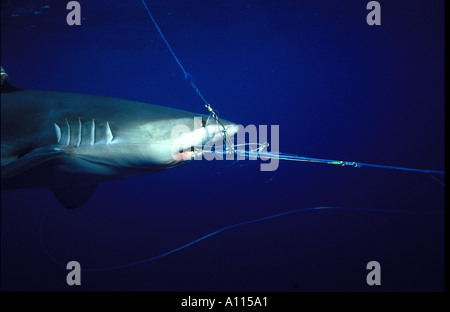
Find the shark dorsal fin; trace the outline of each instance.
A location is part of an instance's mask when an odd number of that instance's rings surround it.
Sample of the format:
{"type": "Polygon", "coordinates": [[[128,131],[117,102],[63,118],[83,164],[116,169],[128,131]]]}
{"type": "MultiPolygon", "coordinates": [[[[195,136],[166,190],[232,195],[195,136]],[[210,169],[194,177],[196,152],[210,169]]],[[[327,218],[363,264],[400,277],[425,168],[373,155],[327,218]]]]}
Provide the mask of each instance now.
{"type": "Polygon", "coordinates": [[[51,188],[51,189],[55,196],[62,205],[69,209],[73,209],[78,207],[82,205],[88,201],[94,192],[97,185],[88,185],[86,186],[79,186],[59,187],[55,187],[51,188]]]}

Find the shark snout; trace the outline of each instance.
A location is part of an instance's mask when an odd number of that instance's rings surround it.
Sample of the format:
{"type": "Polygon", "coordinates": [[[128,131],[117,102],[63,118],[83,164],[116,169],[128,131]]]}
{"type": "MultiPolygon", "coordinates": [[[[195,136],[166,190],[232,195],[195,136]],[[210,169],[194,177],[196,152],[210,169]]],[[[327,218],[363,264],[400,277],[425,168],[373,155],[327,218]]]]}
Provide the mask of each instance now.
{"type": "Polygon", "coordinates": [[[177,163],[181,161],[190,160],[202,154],[202,152],[206,147],[206,150],[210,150],[212,146],[222,146],[224,140],[229,141],[238,131],[239,127],[235,123],[222,119],[217,120],[210,118],[206,119],[203,116],[201,126],[197,126],[192,130],[185,132],[180,136],[178,136],[178,131],[173,131],[174,135],[172,147],[172,159],[176,161],[177,163]]]}
{"type": "MultiPolygon", "coordinates": [[[[234,136],[238,131],[239,127],[235,123],[222,119],[218,120],[220,121],[216,121],[212,124],[205,126],[205,132],[206,134],[204,138],[209,143],[215,143],[222,142],[225,136],[229,138],[234,136]]],[[[204,139],[203,143],[207,143],[204,139]]]]}

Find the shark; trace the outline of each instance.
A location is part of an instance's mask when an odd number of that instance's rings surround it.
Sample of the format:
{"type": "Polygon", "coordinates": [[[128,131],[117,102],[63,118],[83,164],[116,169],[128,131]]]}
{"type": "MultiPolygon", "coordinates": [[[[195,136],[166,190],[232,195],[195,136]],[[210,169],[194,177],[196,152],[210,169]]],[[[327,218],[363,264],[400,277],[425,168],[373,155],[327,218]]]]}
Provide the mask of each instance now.
{"type": "Polygon", "coordinates": [[[147,174],[175,168],[189,163],[196,158],[198,149],[223,142],[224,136],[233,136],[239,129],[235,123],[222,119],[218,123],[210,116],[162,106],[122,99],[84,94],[21,89],[14,86],[7,80],[1,84],[1,189],[50,188],[61,204],[68,208],[76,208],[87,202],[98,184],[111,180],[120,179],[140,174],[147,174]]]}

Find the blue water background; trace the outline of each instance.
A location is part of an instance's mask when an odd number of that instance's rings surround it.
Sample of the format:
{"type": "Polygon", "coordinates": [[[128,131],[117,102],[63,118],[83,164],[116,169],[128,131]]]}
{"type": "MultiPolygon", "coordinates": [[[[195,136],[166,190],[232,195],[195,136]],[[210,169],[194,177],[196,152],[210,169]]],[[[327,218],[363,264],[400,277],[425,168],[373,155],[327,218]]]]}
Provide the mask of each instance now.
{"type": "MultiPolygon", "coordinates": [[[[42,241],[49,253],[61,262],[77,259],[83,268],[103,268],[152,257],[228,225],[295,209],[326,205],[358,208],[389,209],[394,213],[338,210],[309,211],[232,229],[162,259],[121,270],[102,272],[83,272],[81,290],[318,291],[438,291],[444,288],[444,214],[430,215],[395,213],[395,211],[430,212],[444,210],[444,189],[430,175],[389,171],[381,169],[357,169],[283,161],[275,173],[261,173],[258,161],[229,162],[201,161],[169,171],[105,183],[99,186],[89,203],[75,210],[67,210],[58,203],[49,190],[41,189],[1,192],[1,287],[5,290],[74,290],[66,284],[66,270],[55,264],[45,253],[39,235],[42,224],[42,241]],[[381,263],[383,285],[369,287],[366,283],[366,264],[373,259],[381,263]]],[[[222,117],[240,124],[280,125],[280,151],[298,155],[427,169],[444,170],[444,1],[382,1],[382,26],[367,26],[367,1],[148,1],[149,7],[184,66],[193,76],[202,93],[222,117]]],[[[94,94],[134,100],[203,113],[203,104],[187,83],[139,1],[81,1],[83,25],[70,27],[66,23],[65,1],[28,1],[2,1],[1,24],[1,63],[9,73],[11,83],[22,88],[94,94]]]]}

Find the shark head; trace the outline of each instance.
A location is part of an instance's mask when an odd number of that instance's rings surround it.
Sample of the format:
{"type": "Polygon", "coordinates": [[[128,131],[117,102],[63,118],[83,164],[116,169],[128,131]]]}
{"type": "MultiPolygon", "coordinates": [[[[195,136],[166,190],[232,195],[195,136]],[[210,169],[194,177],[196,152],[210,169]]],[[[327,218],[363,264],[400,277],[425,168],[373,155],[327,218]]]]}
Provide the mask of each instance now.
{"type": "Polygon", "coordinates": [[[123,131],[117,130],[117,137],[109,143],[110,152],[112,156],[120,160],[121,164],[133,168],[148,168],[151,170],[163,170],[173,168],[187,163],[201,156],[204,150],[209,150],[213,146],[218,146],[222,147],[224,140],[233,136],[237,133],[238,129],[237,125],[229,121],[221,119],[217,120],[211,117],[187,112],[181,112],[185,116],[174,116],[157,120],[153,119],[129,126],[123,131]]]}
{"type": "Polygon", "coordinates": [[[231,138],[238,130],[238,126],[229,121],[181,110],[138,102],[113,98],[81,94],[28,90],[2,87],[1,102],[1,161],[2,165],[1,178],[2,189],[38,187],[50,187],[61,203],[68,208],[77,207],[88,200],[97,184],[108,181],[142,173],[150,173],[174,168],[190,162],[203,153],[204,146],[222,146],[224,138],[231,138]]]}

